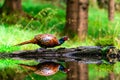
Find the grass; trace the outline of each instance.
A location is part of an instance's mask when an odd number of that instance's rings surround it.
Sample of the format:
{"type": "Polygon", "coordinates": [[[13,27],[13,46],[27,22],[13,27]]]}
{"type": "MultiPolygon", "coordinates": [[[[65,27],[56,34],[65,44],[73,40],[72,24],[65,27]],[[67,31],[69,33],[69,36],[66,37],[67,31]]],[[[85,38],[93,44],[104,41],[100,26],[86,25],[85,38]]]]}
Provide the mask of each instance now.
{"type": "MultiPolygon", "coordinates": [[[[1,44],[0,51],[0,52],[4,51],[4,48],[7,52],[7,50],[10,51],[9,49],[11,49],[13,52],[13,49],[18,50],[22,49],[19,47],[12,46],[14,45],[21,42],[22,41],[24,41],[30,39],[34,37],[33,35],[35,35],[39,33],[37,32],[32,31],[32,32],[28,30],[24,30],[16,28],[14,28],[20,25],[18,25],[7,27],[5,25],[1,25],[0,28],[0,36],[1,34],[0,43],[1,43],[0,46],[1,44]]],[[[30,45],[29,49],[32,48],[31,49],[36,46],[31,47],[31,46],[30,45]]],[[[25,47],[24,47],[25,49],[27,48],[25,47]]]]}
{"type": "Polygon", "coordinates": [[[118,32],[120,32],[119,25],[120,24],[119,20],[120,20],[119,16],[120,14],[118,14],[116,13],[114,22],[109,22],[107,16],[108,18],[107,11],[105,10],[100,10],[92,8],[90,8],[89,17],[88,25],[89,23],[88,28],[88,36],[92,36],[92,38],[97,38],[109,36],[113,37],[117,37],[120,33],[118,32]]]}
{"type": "MultiPolygon", "coordinates": [[[[13,25],[6,23],[6,17],[8,22],[12,20],[11,19],[13,20],[13,16],[9,16],[9,17],[5,15],[3,16],[5,17],[0,20],[0,52],[11,52],[21,50],[30,50],[34,49],[39,48],[39,46],[31,44],[26,45],[19,47],[12,46],[23,41],[31,39],[35,36],[34,35],[41,33],[48,33],[56,35],[58,38],[62,37],[58,34],[62,33],[63,28],[64,30],[65,22],[65,10],[64,10],[61,8],[55,6],[55,5],[44,3],[45,4],[39,3],[35,3],[35,1],[33,0],[26,0],[22,3],[24,11],[32,15],[38,19],[39,20],[32,20],[34,19],[27,20],[24,18],[22,18],[19,20],[13,25]]],[[[114,22],[109,22],[107,16],[107,11],[105,10],[95,8],[91,8],[90,6],[89,12],[88,29],[88,34],[87,39],[83,42],[81,42],[77,39],[70,40],[62,45],[61,47],[66,47],[71,48],[69,47],[86,46],[94,46],[97,39],[98,43],[105,42],[103,43],[107,42],[100,39],[102,38],[106,38],[108,39],[112,37],[114,41],[116,47],[120,48],[120,44],[116,41],[115,40],[116,38],[119,39],[120,31],[119,25],[120,23],[120,17],[119,19],[120,13],[116,13],[114,22]]],[[[97,80],[99,76],[100,77],[104,77],[107,76],[107,68],[112,68],[109,66],[102,66],[96,67],[96,65],[90,65],[89,68],[89,72],[90,80],[97,80]],[[98,73],[99,71],[99,75],[98,73]]],[[[31,63],[30,61],[25,61],[10,59],[1,59],[0,62],[0,68],[1,70],[7,67],[9,67],[10,68],[8,73],[9,75],[12,70],[13,72],[13,68],[18,68],[18,66],[17,64],[21,63],[34,64],[35,60],[31,63]]],[[[49,77],[45,77],[34,74],[29,74],[31,75],[26,76],[24,80],[54,80],[59,79],[57,80],[62,80],[67,76],[60,72],[55,75],[49,77]]],[[[116,73],[119,73],[119,63],[117,63],[114,68],[116,73]]],[[[5,73],[7,71],[2,71],[2,73],[5,73]]],[[[4,74],[2,75],[6,75],[8,74],[4,74]]],[[[1,3],[0,5],[1,7],[1,3]]]]}

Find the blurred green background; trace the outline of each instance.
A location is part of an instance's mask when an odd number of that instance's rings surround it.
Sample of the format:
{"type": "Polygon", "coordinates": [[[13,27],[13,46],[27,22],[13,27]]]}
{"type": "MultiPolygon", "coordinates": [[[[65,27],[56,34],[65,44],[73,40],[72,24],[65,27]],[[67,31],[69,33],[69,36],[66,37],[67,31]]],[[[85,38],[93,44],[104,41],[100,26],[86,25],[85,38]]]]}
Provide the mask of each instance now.
{"type": "MultiPolygon", "coordinates": [[[[12,46],[23,41],[28,40],[34,37],[34,35],[38,34],[47,33],[53,34],[60,38],[63,31],[65,25],[66,13],[66,2],[63,0],[54,0],[54,2],[51,0],[22,0],[22,7],[25,12],[30,15],[37,19],[30,18],[32,19],[30,19],[22,17],[18,19],[14,15],[8,16],[5,14],[0,15],[0,52],[11,52],[21,50],[32,50],[38,48],[39,48],[39,46],[30,44],[18,47],[16,47],[12,46]]],[[[107,16],[108,16],[106,7],[102,6],[102,8],[99,8],[98,4],[94,4],[91,0],[90,1],[88,16],[88,31],[87,38],[84,42],[80,41],[77,37],[66,42],[65,44],[61,45],[61,47],[66,47],[71,48],[69,47],[88,46],[102,45],[104,46],[110,44],[114,44],[119,50],[120,46],[120,25],[120,15],[119,6],[116,10],[115,16],[115,20],[113,22],[109,22],[107,16]]],[[[37,63],[33,60],[29,60],[31,61],[26,60],[4,59],[0,59],[0,80],[12,80],[12,77],[19,76],[17,75],[23,76],[26,71],[27,73],[27,71],[20,68],[17,64],[21,63],[30,64],[35,64],[37,63]]],[[[90,64],[89,67],[89,79],[92,80],[107,80],[105,79],[108,75],[108,71],[114,70],[115,73],[118,77],[120,74],[119,75],[120,70],[119,67],[120,63],[118,61],[116,64],[112,65],[102,65],[90,64]]],[[[26,76],[23,80],[65,80],[66,74],[60,72],[52,76],[47,77],[41,76],[34,74],[30,74],[26,76]]],[[[0,0],[0,8],[3,4],[4,0],[0,0]]],[[[118,5],[120,2],[119,0],[115,0],[118,5]]]]}

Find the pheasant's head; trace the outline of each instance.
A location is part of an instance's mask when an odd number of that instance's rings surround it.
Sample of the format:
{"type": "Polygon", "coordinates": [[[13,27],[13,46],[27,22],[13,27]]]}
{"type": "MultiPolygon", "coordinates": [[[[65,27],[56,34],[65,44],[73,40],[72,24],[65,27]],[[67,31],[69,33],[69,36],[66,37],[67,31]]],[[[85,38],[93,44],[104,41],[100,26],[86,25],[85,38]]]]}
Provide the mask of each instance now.
{"type": "Polygon", "coordinates": [[[67,40],[70,39],[66,36],[63,37],[59,39],[59,43],[62,44],[67,40]]]}

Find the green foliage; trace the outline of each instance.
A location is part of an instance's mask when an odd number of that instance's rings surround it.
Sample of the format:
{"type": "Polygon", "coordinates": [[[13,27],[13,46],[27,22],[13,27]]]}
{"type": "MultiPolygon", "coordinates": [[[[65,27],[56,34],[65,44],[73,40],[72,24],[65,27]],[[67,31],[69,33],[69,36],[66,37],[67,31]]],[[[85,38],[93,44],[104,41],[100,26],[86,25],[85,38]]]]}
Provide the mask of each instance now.
{"type": "Polygon", "coordinates": [[[28,18],[23,17],[18,14],[16,14],[18,15],[14,14],[8,16],[4,13],[1,15],[2,19],[0,21],[1,24],[9,24],[7,25],[14,24],[20,25],[22,26],[18,26],[22,29],[36,30],[42,32],[40,31],[44,31],[44,33],[48,32],[46,33],[53,32],[51,33],[59,32],[59,34],[64,27],[65,23],[65,10],[63,10],[54,6],[50,4],[41,4],[41,5],[36,4],[32,5],[34,4],[27,2],[24,3],[23,4],[23,9],[29,14],[33,16],[34,17],[30,19],[28,18]],[[27,7],[26,5],[27,3],[27,7]],[[46,31],[47,30],[49,31],[46,31]]]}
{"type": "Polygon", "coordinates": [[[99,39],[95,41],[95,45],[98,46],[114,46],[114,42],[113,38],[111,38],[107,37],[109,38],[105,37],[103,38],[99,38],[99,39]]]}
{"type": "MultiPolygon", "coordinates": [[[[0,78],[1,80],[5,79],[3,80],[10,80],[8,79],[16,77],[15,76],[15,75],[19,77],[23,74],[26,75],[24,73],[28,71],[29,70],[26,70],[19,66],[18,64],[31,64],[32,65],[39,64],[33,60],[21,60],[7,59],[1,59],[0,62],[0,66],[1,64],[0,69],[0,78]],[[2,79],[1,78],[2,76],[2,79]]],[[[31,73],[27,73],[28,75],[23,79],[26,80],[47,80],[51,79],[52,80],[56,80],[57,79],[58,80],[65,79],[66,76],[65,73],[61,72],[58,72],[57,74],[50,76],[47,77],[34,74],[32,71],[31,73]]],[[[14,79],[10,79],[12,80],[14,79]]]]}
{"type": "Polygon", "coordinates": [[[120,62],[118,62],[114,65],[114,69],[115,73],[120,74],[120,62]]]}
{"type": "Polygon", "coordinates": [[[0,8],[2,6],[4,1],[2,0],[0,0],[0,8]]]}
{"type": "Polygon", "coordinates": [[[106,15],[105,17],[106,13],[105,11],[100,11],[95,9],[91,9],[90,7],[89,20],[88,25],[89,23],[88,28],[88,36],[93,36],[91,37],[97,38],[105,35],[106,31],[108,27],[108,25],[107,27],[108,21],[106,15]],[[104,15],[101,14],[105,13],[104,14],[104,15]],[[95,11],[97,12],[94,12],[95,11]]]}
{"type": "Polygon", "coordinates": [[[88,25],[89,23],[88,28],[88,36],[94,38],[98,38],[102,37],[100,38],[109,36],[112,37],[117,37],[119,34],[120,30],[119,26],[120,22],[119,23],[120,18],[118,18],[118,14],[119,15],[118,13],[115,17],[115,21],[113,22],[109,22],[107,16],[108,16],[106,11],[105,10],[101,10],[94,8],[90,8],[89,17],[88,25]]]}
{"type": "Polygon", "coordinates": [[[40,3],[34,2],[34,5],[32,0],[30,1],[26,1],[22,3],[23,9],[25,11],[30,14],[34,16],[38,13],[43,9],[48,8],[54,8],[56,6],[52,6],[54,5],[48,3],[48,4],[41,3],[39,2],[40,3]],[[26,7],[26,5],[27,5],[27,6],[26,7]]]}
{"type": "Polygon", "coordinates": [[[108,74],[109,72],[113,71],[114,67],[114,65],[107,64],[103,64],[99,65],[100,64],[96,65],[98,64],[90,64],[89,67],[89,72],[90,80],[99,80],[101,78],[105,78],[108,74]]]}
{"type": "Polygon", "coordinates": [[[3,80],[13,80],[16,76],[17,78],[17,79],[21,77],[22,76],[26,76],[25,75],[23,72],[25,71],[19,66],[17,65],[20,64],[36,64],[36,62],[32,60],[22,60],[8,59],[0,59],[0,79],[3,80]],[[22,74],[23,74],[24,75],[22,75],[22,74]]]}
{"type": "Polygon", "coordinates": [[[0,52],[11,52],[15,51],[20,50],[20,47],[15,47],[7,45],[0,45],[0,52]]]}
{"type": "Polygon", "coordinates": [[[33,60],[19,60],[7,58],[5,59],[0,59],[0,63],[1,67],[0,65],[0,70],[7,67],[12,68],[17,68],[18,66],[18,64],[32,64],[30,65],[35,64],[36,64],[38,63],[33,60]]]}
{"type": "Polygon", "coordinates": [[[56,73],[55,75],[49,76],[48,77],[42,76],[35,74],[34,73],[27,76],[26,76],[24,80],[57,80],[55,79],[59,80],[63,80],[64,79],[65,80],[66,75],[64,73],[60,72],[56,73]]]}
{"type": "Polygon", "coordinates": [[[63,28],[65,23],[65,21],[64,17],[65,19],[64,15],[61,16],[61,12],[63,14],[63,10],[54,9],[50,8],[46,8],[44,9],[43,9],[34,16],[37,20],[35,20],[31,19],[26,25],[24,28],[25,29],[29,29],[41,31],[46,31],[44,32],[45,34],[47,29],[48,31],[47,30],[48,34],[50,32],[54,32],[54,33],[58,31],[60,32],[63,28]],[[60,13],[58,13],[59,11],[60,13]]]}
{"type": "Polygon", "coordinates": [[[90,80],[99,80],[99,78],[105,78],[108,74],[110,72],[114,72],[115,74],[119,74],[120,72],[120,66],[119,68],[120,64],[118,61],[116,64],[106,64],[96,65],[90,64],[89,67],[89,75],[90,77],[91,75],[90,80]]]}
{"type": "MultiPolygon", "coordinates": [[[[40,32],[34,31],[36,32],[32,31],[32,32],[29,30],[22,30],[18,27],[22,25],[18,25],[7,27],[9,25],[0,25],[0,37],[1,35],[0,42],[0,51],[3,52],[1,51],[5,52],[3,51],[8,52],[15,51],[21,49],[22,49],[22,48],[14,46],[14,45],[26,40],[32,39],[34,36],[35,35],[39,33],[40,32]]],[[[34,49],[38,47],[37,45],[30,45],[29,47],[25,46],[24,45],[24,49],[34,49]]]]}
{"type": "Polygon", "coordinates": [[[115,2],[120,3],[120,0],[115,0],[115,2]]]}
{"type": "MultiPolygon", "coordinates": [[[[63,9],[51,4],[47,3],[37,3],[38,0],[24,0],[22,4],[23,10],[29,14],[33,16],[33,18],[31,19],[27,19],[23,17],[14,15],[8,16],[3,13],[2,18],[0,21],[0,52],[12,52],[18,50],[29,50],[39,48],[37,45],[31,45],[33,44],[26,45],[19,47],[12,46],[23,41],[28,40],[34,37],[34,35],[41,33],[46,33],[57,34],[56,36],[59,37],[58,34],[63,32],[61,31],[64,29],[65,23],[65,8],[63,11],[63,9]],[[20,17],[20,19],[15,18],[17,17],[20,17]],[[11,23],[14,23],[14,25],[11,25],[11,23]]],[[[61,46],[64,47],[76,47],[81,45],[82,46],[94,46],[92,45],[103,46],[114,45],[115,43],[114,38],[119,36],[120,28],[119,29],[120,21],[120,17],[119,19],[120,14],[118,13],[116,13],[114,22],[109,22],[107,16],[107,11],[98,9],[99,8],[94,8],[90,7],[89,11],[88,30],[88,35],[87,40],[86,40],[83,42],[81,42],[75,38],[75,39],[65,42],[66,43],[61,46]]],[[[98,77],[103,77],[107,76],[107,73],[113,70],[113,68],[116,73],[120,73],[119,70],[119,63],[118,63],[113,66],[114,65],[109,65],[105,64],[97,66],[95,65],[90,65],[89,70],[90,80],[96,80],[100,78],[98,77]]],[[[11,69],[7,68],[8,70],[4,70],[4,68],[8,67],[13,68],[17,71],[15,68],[15,67],[19,67],[16,65],[20,63],[32,64],[32,63],[25,61],[22,62],[17,60],[10,59],[6,59],[4,60],[0,60],[1,70],[3,69],[3,72],[2,70],[0,74],[4,73],[2,74],[7,77],[7,73],[13,72],[13,74],[11,73],[12,76],[15,76],[14,75],[13,69],[10,70],[11,69]]],[[[56,80],[56,79],[60,80],[65,78],[67,76],[63,73],[60,72],[55,75],[49,77],[45,77],[34,74],[31,74],[26,77],[25,76],[25,80],[50,80],[56,80]]],[[[2,4],[1,2],[0,7],[2,4]]]]}
{"type": "Polygon", "coordinates": [[[13,80],[14,77],[12,77],[16,74],[15,71],[16,69],[15,68],[11,68],[7,67],[7,68],[2,69],[4,70],[0,70],[0,79],[3,80],[13,80]],[[11,72],[12,72],[12,73],[11,74],[11,72]]]}

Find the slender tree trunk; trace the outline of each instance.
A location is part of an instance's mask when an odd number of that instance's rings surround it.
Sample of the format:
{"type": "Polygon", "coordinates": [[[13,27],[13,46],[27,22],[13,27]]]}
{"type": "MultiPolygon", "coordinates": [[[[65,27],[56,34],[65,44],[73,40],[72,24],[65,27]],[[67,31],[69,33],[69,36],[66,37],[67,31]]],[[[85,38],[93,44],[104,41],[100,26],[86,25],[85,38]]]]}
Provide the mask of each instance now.
{"type": "Polygon", "coordinates": [[[79,10],[78,13],[79,11],[78,16],[78,35],[80,39],[81,40],[85,40],[87,34],[88,24],[88,0],[79,0],[79,5],[78,6],[79,10]]]}
{"type": "Polygon", "coordinates": [[[78,34],[80,39],[83,40],[84,40],[87,34],[87,30],[88,26],[87,28],[88,24],[88,0],[67,0],[67,7],[66,14],[67,12],[66,17],[67,22],[66,20],[65,33],[67,34],[71,37],[74,37],[74,34],[77,33],[78,34]]]}
{"type": "MultiPolygon", "coordinates": [[[[67,19],[65,30],[68,34],[69,33],[70,36],[73,35],[72,37],[74,37],[73,33],[74,34],[77,33],[79,38],[82,40],[84,40],[86,38],[88,25],[88,0],[67,0],[67,12],[66,21],[67,19]]],[[[67,80],[88,80],[88,68],[86,64],[81,64],[74,62],[69,62],[71,63],[67,63],[67,66],[71,71],[68,73],[67,80]]]]}
{"type": "Polygon", "coordinates": [[[78,75],[78,80],[89,80],[88,75],[88,65],[83,63],[79,63],[78,66],[78,73],[79,77],[78,75]]]}
{"type": "Polygon", "coordinates": [[[67,4],[66,15],[66,20],[65,33],[69,35],[71,37],[75,36],[73,34],[77,33],[77,25],[78,11],[78,0],[67,0],[67,4]]]}
{"type": "Polygon", "coordinates": [[[9,23],[9,24],[15,24],[17,20],[19,20],[21,17],[28,18],[28,19],[31,19],[31,18],[36,19],[36,18],[33,17],[26,13],[22,10],[22,5],[21,5],[21,2],[22,0],[5,0],[3,6],[0,8],[0,16],[1,18],[4,18],[5,22],[9,23]],[[5,16],[12,16],[12,18],[8,19],[8,17],[5,17],[5,16]],[[3,14],[5,14],[3,15],[3,14]],[[6,15],[4,16],[4,15],[6,15]],[[5,17],[5,18],[4,17],[5,17]],[[14,20],[13,20],[14,19],[14,20]]]}
{"type": "Polygon", "coordinates": [[[114,20],[114,16],[115,6],[115,1],[113,0],[109,0],[108,7],[108,17],[110,21],[113,21],[114,20]]]}
{"type": "Polygon", "coordinates": [[[20,12],[21,13],[22,12],[21,1],[22,0],[5,0],[5,1],[1,9],[1,13],[3,12],[7,12],[5,13],[9,14],[13,12],[20,12]]]}

